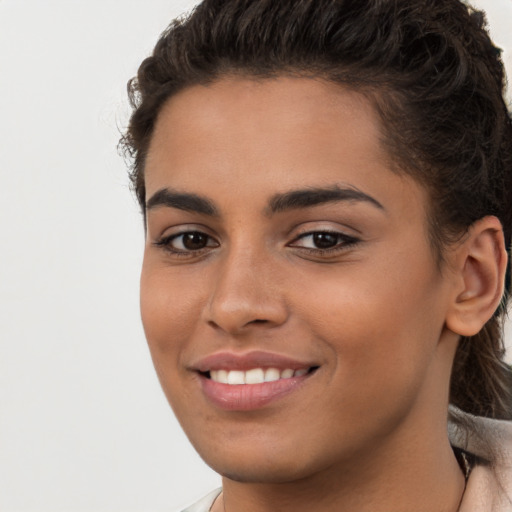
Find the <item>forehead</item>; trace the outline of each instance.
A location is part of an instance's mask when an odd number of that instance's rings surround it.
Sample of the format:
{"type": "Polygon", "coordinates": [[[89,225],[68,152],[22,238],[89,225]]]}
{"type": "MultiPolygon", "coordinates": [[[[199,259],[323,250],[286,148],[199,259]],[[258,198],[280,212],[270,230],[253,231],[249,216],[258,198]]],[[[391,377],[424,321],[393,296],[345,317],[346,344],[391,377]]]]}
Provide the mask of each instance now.
{"type": "Polygon", "coordinates": [[[148,197],[163,186],[195,191],[205,195],[222,189],[225,196],[234,191],[251,201],[260,194],[266,196],[289,189],[347,184],[367,192],[393,196],[402,193],[411,185],[410,180],[391,171],[390,159],[381,142],[381,126],[377,115],[369,100],[362,94],[326,81],[308,78],[279,77],[274,79],[225,78],[207,86],[198,85],[187,88],[169,99],[160,112],[149,149],[146,164],[146,188],[148,197]]]}
{"type": "MultiPolygon", "coordinates": [[[[186,152],[175,152],[180,147],[192,147],[202,155],[220,153],[234,148],[259,151],[259,159],[265,159],[263,148],[275,149],[273,142],[280,144],[283,150],[293,149],[292,155],[310,151],[313,145],[325,151],[334,145],[339,146],[340,137],[344,140],[343,148],[348,152],[358,150],[360,145],[369,150],[385,154],[378,142],[380,138],[380,128],[376,114],[368,101],[363,95],[331,83],[316,79],[282,77],[258,80],[238,78],[227,78],[206,86],[198,85],[186,88],[168,100],[159,114],[148,153],[146,166],[151,170],[154,158],[184,159],[186,152]],[[357,134],[357,138],[348,135],[357,134]]],[[[272,158],[277,157],[277,151],[272,151],[272,158]]]]}

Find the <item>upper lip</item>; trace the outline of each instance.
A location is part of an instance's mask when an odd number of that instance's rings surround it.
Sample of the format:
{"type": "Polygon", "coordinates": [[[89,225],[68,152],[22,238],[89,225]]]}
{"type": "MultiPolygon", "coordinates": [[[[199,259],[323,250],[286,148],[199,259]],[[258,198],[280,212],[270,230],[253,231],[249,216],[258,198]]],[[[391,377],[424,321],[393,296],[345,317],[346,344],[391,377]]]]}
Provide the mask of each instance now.
{"type": "Polygon", "coordinates": [[[266,368],[289,369],[295,370],[319,366],[313,363],[301,361],[279,354],[261,351],[252,351],[247,353],[221,352],[215,353],[200,359],[191,365],[194,370],[200,372],[208,372],[214,370],[247,370],[255,368],[266,368]]]}

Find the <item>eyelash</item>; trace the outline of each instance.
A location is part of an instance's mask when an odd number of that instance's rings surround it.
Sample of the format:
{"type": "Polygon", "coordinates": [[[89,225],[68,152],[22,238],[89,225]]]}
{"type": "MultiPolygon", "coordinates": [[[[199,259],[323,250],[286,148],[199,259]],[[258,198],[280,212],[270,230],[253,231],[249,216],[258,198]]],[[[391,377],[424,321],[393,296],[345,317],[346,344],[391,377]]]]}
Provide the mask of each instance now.
{"type": "MultiPolygon", "coordinates": [[[[312,248],[302,247],[301,249],[309,254],[323,256],[338,254],[349,249],[361,241],[360,239],[337,231],[324,229],[304,232],[295,238],[287,247],[301,248],[296,243],[301,240],[318,235],[332,235],[337,237],[338,241],[333,247],[323,248],[312,248]]],[[[195,230],[189,230],[163,237],[155,242],[154,245],[168,252],[177,257],[191,257],[200,256],[211,249],[219,246],[218,242],[215,242],[216,245],[206,245],[205,247],[197,249],[182,250],[173,248],[171,244],[174,240],[178,239],[187,235],[201,235],[205,237],[209,240],[215,240],[211,236],[201,231],[195,230]]]]}
{"type": "Polygon", "coordinates": [[[219,245],[216,241],[216,246],[210,246],[206,245],[205,247],[198,249],[182,250],[173,248],[171,244],[174,240],[178,239],[187,235],[193,235],[195,234],[204,236],[209,240],[215,240],[210,235],[198,230],[189,230],[162,237],[153,244],[158,247],[159,247],[177,257],[192,257],[201,255],[213,247],[217,247],[219,245]]]}
{"type": "Polygon", "coordinates": [[[302,248],[310,254],[318,255],[322,256],[339,254],[345,251],[359,243],[361,239],[337,231],[325,229],[321,230],[308,231],[299,235],[289,246],[294,247],[298,247],[293,244],[300,240],[320,234],[324,235],[326,234],[336,236],[338,240],[336,244],[332,247],[326,248],[302,248]]]}

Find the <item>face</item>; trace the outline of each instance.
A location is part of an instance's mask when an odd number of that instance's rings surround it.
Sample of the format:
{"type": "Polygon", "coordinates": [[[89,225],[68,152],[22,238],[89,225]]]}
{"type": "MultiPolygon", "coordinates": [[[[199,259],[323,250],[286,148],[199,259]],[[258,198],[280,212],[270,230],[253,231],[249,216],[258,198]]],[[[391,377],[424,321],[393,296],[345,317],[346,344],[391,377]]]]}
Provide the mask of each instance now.
{"type": "Polygon", "coordinates": [[[449,294],[448,280],[439,273],[427,238],[427,193],[410,178],[391,172],[389,159],[381,146],[378,118],[367,100],[357,93],[318,80],[281,77],[273,80],[225,79],[211,85],[190,87],[171,98],[160,113],[148,154],[145,177],[147,192],[147,236],[141,282],[141,308],[144,327],[159,380],[179,421],[200,455],[219,473],[240,481],[267,482],[291,481],[360,460],[421,433],[429,417],[446,414],[449,362],[439,354],[449,294]]]}

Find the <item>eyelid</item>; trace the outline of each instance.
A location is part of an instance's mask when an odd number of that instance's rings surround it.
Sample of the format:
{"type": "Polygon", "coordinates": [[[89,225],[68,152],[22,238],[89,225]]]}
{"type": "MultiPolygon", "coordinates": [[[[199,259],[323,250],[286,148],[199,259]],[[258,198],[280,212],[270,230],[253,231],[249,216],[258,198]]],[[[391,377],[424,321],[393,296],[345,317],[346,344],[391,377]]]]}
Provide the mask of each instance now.
{"type": "Polygon", "coordinates": [[[305,235],[316,233],[327,233],[338,234],[345,237],[357,239],[362,237],[362,231],[355,227],[344,223],[324,221],[319,221],[308,221],[295,226],[289,233],[289,236],[295,240],[305,235]]]}
{"type": "Polygon", "coordinates": [[[360,239],[352,235],[349,235],[343,232],[335,230],[329,229],[314,229],[301,233],[295,237],[292,243],[297,242],[295,241],[300,240],[316,234],[328,234],[338,236],[343,239],[356,241],[360,239]]]}
{"type": "Polygon", "coordinates": [[[189,222],[176,222],[175,224],[171,224],[167,223],[155,227],[152,231],[150,228],[149,232],[154,232],[153,239],[155,240],[162,239],[169,236],[190,232],[201,232],[216,239],[217,236],[213,230],[207,225],[199,223],[189,222]]]}

